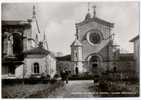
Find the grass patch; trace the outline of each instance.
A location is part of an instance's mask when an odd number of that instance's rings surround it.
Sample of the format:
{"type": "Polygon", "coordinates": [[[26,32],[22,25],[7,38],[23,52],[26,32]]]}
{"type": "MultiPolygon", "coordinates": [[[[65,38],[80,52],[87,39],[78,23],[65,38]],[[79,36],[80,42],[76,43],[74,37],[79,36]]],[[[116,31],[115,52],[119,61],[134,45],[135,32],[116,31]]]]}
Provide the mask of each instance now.
{"type": "Polygon", "coordinates": [[[4,85],[2,87],[2,98],[37,98],[48,97],[49,94],[55,90],[55,89],[60,87],[64,85],[65,84],[61,81],[57,81],[53,80],[45,84],[41,83],[35,84],[26,84],[22,85],[24,84],[20,84],[4,85]]]}
{"type": "Polygon", "coordinates": [[[105,81],[101,81],[98,83],[96,85],[96,82],[93,86],[89,87],[90,91],[97,93],[95,94],[94,95],[94,96],[103,97],[138,97],[139,95],[139,84],[138,82],[134,83],[136,82],[133,83],[129,81],[111,81],[103,80],[105,81]]]}

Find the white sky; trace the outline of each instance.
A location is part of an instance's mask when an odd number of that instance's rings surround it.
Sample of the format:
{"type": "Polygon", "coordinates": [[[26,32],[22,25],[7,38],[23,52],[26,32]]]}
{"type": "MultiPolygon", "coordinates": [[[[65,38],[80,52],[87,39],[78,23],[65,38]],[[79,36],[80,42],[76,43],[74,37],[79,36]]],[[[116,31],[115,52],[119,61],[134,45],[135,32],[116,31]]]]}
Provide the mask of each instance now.
{"type": "MultiPolygon", "coordinates": [[[[42,34],[45,30],[49,46],[49,49],[54,52],[61,52],[65,54],[69,54],[70,52],[70,46],[74,39],[75,31],[75,23],[79,22],[83,20],[87,12],[87,3],[85,2],[50,2],[46,3],[36,3],[36,11],[39,24],[42,34]]],[[[133,52],[133,44],[128,41],[140,33],[139,32],[139,3],[137,2],[91,2],[90,7],[91,5],[91,14],[93,11],[92,6],[96,4],[96,16],[104,20],[109,21],[115,24],[115,26],[112,32],[115,33],[115,43],[120,45],[120,48],[124,49],[124,51],[133,52]]],[[[14,4],[16,3],[13,3],[9,4],[2,4],[2,20],[25,20],[31,18],[32,14],[32,8],[33,4],[31,3],[22,3],[14,4]]]]}

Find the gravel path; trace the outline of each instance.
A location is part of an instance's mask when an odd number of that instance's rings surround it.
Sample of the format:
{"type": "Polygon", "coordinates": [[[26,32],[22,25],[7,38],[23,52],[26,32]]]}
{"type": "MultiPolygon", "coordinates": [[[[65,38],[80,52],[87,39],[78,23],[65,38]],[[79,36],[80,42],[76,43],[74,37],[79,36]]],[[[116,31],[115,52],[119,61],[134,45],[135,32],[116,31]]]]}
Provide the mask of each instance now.
{"type": "Polygon", "coordinates": [[[92,98],[93,96],[89,89],[88,88],[93,85],[93,81],[91,80],[83,80],[81,81],[69,81],[69,83],[65,85],[65,86],[60,88],[56,90],[50,95],[49,96],[48,98],[92,98]]]}

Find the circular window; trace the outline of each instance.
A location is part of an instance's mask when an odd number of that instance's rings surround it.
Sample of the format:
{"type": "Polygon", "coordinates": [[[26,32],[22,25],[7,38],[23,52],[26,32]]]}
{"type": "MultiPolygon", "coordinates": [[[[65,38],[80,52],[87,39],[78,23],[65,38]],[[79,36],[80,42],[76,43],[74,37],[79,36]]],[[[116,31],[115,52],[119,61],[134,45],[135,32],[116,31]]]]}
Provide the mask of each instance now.
{"type": "Polygon", "coordinates": [[[96,31],[90,31],[92,32],[88,32],[87,37],[88,42],[93,45],[96,44],[100,43],[101,39],[100,32],[96,31]]]}

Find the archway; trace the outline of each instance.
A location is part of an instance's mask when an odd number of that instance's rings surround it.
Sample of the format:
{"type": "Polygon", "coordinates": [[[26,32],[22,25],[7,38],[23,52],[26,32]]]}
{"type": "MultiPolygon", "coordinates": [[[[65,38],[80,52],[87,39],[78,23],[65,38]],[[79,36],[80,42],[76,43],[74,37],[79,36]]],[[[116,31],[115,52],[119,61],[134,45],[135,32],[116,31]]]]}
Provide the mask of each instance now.
{"type": "Polygon", "coordinates": [[[94,73],[98,72],[98,70],[101,66],[102,61],[102,57],[100,55],[96,54],[93,54],[89,55],[89,56],[87,60],[88,62],[88,66],[91,72],[94,73]]]}

